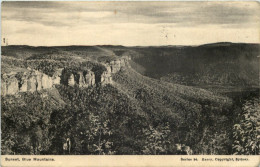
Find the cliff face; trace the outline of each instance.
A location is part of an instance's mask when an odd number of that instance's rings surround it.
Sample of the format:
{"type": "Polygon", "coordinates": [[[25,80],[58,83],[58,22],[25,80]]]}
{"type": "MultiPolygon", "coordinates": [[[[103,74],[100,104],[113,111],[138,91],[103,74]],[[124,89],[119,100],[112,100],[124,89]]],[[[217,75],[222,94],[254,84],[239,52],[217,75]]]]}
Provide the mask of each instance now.
{"type": "Polygon", "coordinates": [[[70,74],[68,80],[68,85],[70,86],[74,86],[75,84],[75,79],[73,74],[70,74]]]}
{"type": "Polygon", "coordinates": [[[105,85],[106,84],[112,84],[112,78],[111,73],[110,73],[107,71],[106,71],[102,73],[101,78],[101,84],[105,85]]]}
{"type": "Polygon", "coordinates": [[[54,73],[52,78],[53,80],[53,84],[58,85],[56,84],[60,84],[61,81],[61,77],[63,69],[64,68],[61,68],[59,69],[54,73]]]}
{"type": "Polygon", "coordinates": [[[84,74],[83,72],[83,76],[85,76],[85,84],[89,86],[93,86],[95,83],[95,76],[94,72],[90,71],[87,71],[89,72],[84,74]]]}
{"type": "Polygon", "coordinates": [[[80,87],[86,87],[91,86],[95,84],[95,75],[92,71],[88,70],[84,71],[70,72],[65,71],[62,76],[62,80],[61,84],[67,85],[70,86],[78,85],[80,87]]]}
{"type": "Polygon", "coordinates": [[[1,94],[4,95],[10,94],[11,95],[20,92],[25,92],[29,91],[32,92],[43,89],[51,88],[53,85],[53,81],[52,77],[49,77],[49,76],[38,71],[32,70],[33,71],[15,73],[7,74],[2,75],[1,80],[1,94]]]}
{"type": "Polygon", "coordinates": [[[102,65],[106,68],[105,69],[102,74],[97,75],[93,71],[89,70],[79,71],[71,71],[67,69],[58,69],[52,77],[49,76],[36,70],[29,69],[29,70],[25,72],[21,72],[5,74],[1,75],[1,95],[12,95],[21,92],[33,92],[38,90],[51,88],[55,85],[63,84],[64,85],[71,86],[88,87],[97,84],[96,82],[100,82],[103,85],[108,84],[112,84],[112,74],[119,72],[121,69],[127,65],[130,58],[126,57],[122,57],[102,65]],[[98,77],[96,81],[95,77],[98,77]]]}
{"type": "Polygon", "coordinates": [[[18,93],[18,81],[14,75],[9,75],[11,76],[5,75],[3,75],[1,79],[1,94],[4,95],[8,94],[12,95],[16,93],[17,91],[18,93]]]}
{"type": "Polygon", "coordinates": [[[112,84],[112,74],[114,74],[118,72],[123,68],[128,65],[128,63],[130,59],[130,57],[124,56],[116,60],[110,61],[112,62],[107,63],[104,65],[106,69],[107,70],[103,72],[101,76],[101,84],[112,84]]]}
{"type": "Polygon", "coordinates": [[[111,70],[111,73],[117,73],[121,68],[126,66],[127,64],[128,66],[128,62],[130,59],[130,57],[124,56],[116,60],[110,62],[105,65],[110,66],[111,70]]]}

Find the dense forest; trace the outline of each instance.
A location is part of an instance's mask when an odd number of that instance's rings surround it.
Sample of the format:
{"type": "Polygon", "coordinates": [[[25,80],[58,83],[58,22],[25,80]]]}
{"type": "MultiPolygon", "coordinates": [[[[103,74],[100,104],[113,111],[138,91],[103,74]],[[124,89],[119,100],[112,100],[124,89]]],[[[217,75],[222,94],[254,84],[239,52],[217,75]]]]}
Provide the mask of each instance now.
{"type": "MultiPolygon", "coordinates": [[[[186,154],[187,149],[191,149],[194,154],[259,154],[259,138],[256,129],[259,125],[259,99],[256,98],[245,101],[241,109],[237,106],[231,106],[231,108],[224,108],[221,112],[219,108],[205,105],[202,110],[194,108],[194,110],[185,114],[172,112],[166,108],[152,106],[147,102],[141,107],[136,103],[132,101],[111,85],[86,88],[68,87],[63,86],[57,87],[57,92],[44,92],[53,98],[48,97],[42,98],[38,92],[32,93],[25,93],[18,99],[11,97],[2,98],[2,144],[2,154],[65,154],[62,146],[66,139],[70,138],[72,145],[70,154],[186,154]],[[177,145],[182,145],[180,150],[177,145]],[[230,111],[236,112],[230,115],[230,111]],[[58,101],[61,97],[62,102],[58,101]]],[[[145,101],[147,99],[141,89],[137,94],[139,100],[145,101]]]]}
{"type": "Polygon", "coordinates": [[[52,47],[47,48],[23,46],[19,47],[13,46],[2,48],[2,73],[29,68],[37,69],[50,76],[59,68],[64,68],[68,71],[90,69],[102,71],[101,63],[127,55],[131,57],[130,65],[123,68],[118,72],[112,75],[113,83],[104,85],[98,83],[92,86],[87,87],[56,85],[52,88],[31,92],[24,92],[13,95],[1,96],[1,153],[10,155],[14,154],[43,155],[53,154],[58,155],[64,154],[79,155],[162,155],[193,154],[224,155],[228,154],[251,155],[259,155],[259,135],[260,109],[259,88],[257,84],[257,68],[255,60],[257,45],[224,45],[225,49],[219,49],[220,46],[183,47],[181,52],[172,47],[128,48],[120,46],[52,47]],[[204,62],[204,66],[190,66],[187,56],[193,54],[198,56],[195,62],[204,62]],[[233,65],[223,73],[223,66],[216,66],[222,62],[233,65]],[[199,77],[203,69],[208,69],[204,76],[199,77]],[[237,67],[239,67],[239,75],[232,74],[237,67]],[[245,57],[241,58],[241,49],[245,52],[245,57]],[[65,144],[69,141],[69,149],[65,148],[65,144]],[[247,69],[243,71],[244,67],[250,67],[251,71],[247,69]],[[205,89],[205,85],[213,87],[205,89]],[[233,55],[229,58],[227,52],[233,55]],[[157,66],[151,67],[157,61],[157,66]],[[180,72],[179,69],[188,69],[180,72]],[[190,71],[196,72],[195,76],[190,71]],[[213,58],[207,58],[213,54],[213,58]],[[158,70],[164,65],[164,69],[158,70]]]}

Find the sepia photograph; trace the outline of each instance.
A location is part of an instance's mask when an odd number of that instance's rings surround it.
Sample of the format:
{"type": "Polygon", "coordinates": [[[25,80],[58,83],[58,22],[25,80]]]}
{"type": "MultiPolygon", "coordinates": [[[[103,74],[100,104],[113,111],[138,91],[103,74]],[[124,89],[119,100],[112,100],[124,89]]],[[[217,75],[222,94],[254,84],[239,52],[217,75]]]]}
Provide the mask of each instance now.
{"type": "Polygon", "coordinates": [[[221,1],[199,1],[195,2],[179,1],[95,1],[3,1],[1,7],[1,155],[52,155],[96,155],[238,155],[259,155],[260,137],[260,22],[260,3],[252,1],[225,2],[221,1]]]}

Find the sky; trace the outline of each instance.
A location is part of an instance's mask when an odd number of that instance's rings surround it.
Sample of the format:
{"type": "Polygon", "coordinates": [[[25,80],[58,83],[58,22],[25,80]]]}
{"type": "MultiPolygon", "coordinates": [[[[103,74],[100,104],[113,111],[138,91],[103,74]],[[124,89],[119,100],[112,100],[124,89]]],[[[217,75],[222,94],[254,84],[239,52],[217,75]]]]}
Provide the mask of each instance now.
{"type": "Polygon", "coordinates": [[[113,45],[136,46],[184,45],[196,45],[219,42],[252,43],[260,43],[260,3],[254,2],[173,2],[117,2],[70,2],[66,1],[18,2],[10,2],[2,2],[1,14],[2,24],[1,30],[2,38],[8,38],[9,45],[55,46],[66,45],[113,45]]]}

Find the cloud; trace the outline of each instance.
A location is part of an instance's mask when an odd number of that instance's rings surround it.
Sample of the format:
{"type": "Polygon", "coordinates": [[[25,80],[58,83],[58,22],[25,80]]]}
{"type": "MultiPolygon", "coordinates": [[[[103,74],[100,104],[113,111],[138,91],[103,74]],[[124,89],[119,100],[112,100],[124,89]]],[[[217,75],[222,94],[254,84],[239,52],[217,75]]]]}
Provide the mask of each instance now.
{"type": "Polygon", "coordinates": [[[30,2],[16,2],[6,1],[2,3],[2,32],[4,36],[13,37],[9,41],[15,43],[26,43],[32,45],[43,45],[88,44],[114,44],[135,45],[140,44],[147,45],[172,44],[184,44],[184,41],[195,44],[203,43],[200,39],[204,39],[204,43],[215,41],[212,36],[215,32],[219,32],[218,40],[223,41],[252,42],[256,42],[255,33],[260,24],[259,17],[260,5],[256,2],[154,2],[65,2],[52,2],[48,1],[30,2]],[[247,34],[247,39],[245,35],[235,37],[234,34],[244,32],[247,34]],[[208,40],[204,37],[205,33],[209,36],[208,40]],[[232,39],[226,32],[232,33],[232,39]],[[248,32],[254,32],[254,34],[248,34],[248,32]],[[223,36],[219,37],[222,31],[223,36]]]}
{"type": "Polygon", "coordinates": [[[5,2],[3,5],[3,19],[15,20],[33,22],[38,22],[45,25],[54,26],[70,26],[78,20],[81,24],[88,23],[127,23],[145,23],[149,24],[164,23],[174,23],[186,26],[193,26],[217,24],[222,25],[222,24],[239,25],[245,25],[250,26],[253,24],[259,23],[259,14],[260,8],[258,4],[253,2],[248,3],[234,2],[154,2],[5,2]]]}

